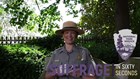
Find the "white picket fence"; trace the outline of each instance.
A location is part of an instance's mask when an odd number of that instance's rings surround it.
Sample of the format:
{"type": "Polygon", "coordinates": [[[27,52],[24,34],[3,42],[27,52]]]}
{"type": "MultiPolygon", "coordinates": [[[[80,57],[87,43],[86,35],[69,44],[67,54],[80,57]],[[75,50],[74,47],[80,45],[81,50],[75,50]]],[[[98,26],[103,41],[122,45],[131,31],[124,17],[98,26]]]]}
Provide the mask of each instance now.
{"type": "Polygon", "coordinates": [[[26,43],[27,41],[35,39],[39,39],[41,37],[0,37],[0,45],[14,44],[22,43],[26,43]]]}

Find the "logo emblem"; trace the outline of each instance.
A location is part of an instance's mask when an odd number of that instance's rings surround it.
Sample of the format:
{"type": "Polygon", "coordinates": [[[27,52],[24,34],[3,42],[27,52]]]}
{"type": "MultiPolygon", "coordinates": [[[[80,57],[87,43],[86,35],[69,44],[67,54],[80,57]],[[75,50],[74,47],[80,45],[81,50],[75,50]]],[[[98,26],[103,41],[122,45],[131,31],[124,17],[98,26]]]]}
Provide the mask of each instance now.
{"type": "Polygon", "coordinates": [[[137,34],[133,34],[130,32],[133,32],[129,29],[122,29],[124,30],[120,30],[119,33],[120,34],[116,34],[115,32],[114,37],[114,41],[116,49],[119,54],[123,60],[127,60],[131,55],[136,45],[137,38],[137,34]]]}

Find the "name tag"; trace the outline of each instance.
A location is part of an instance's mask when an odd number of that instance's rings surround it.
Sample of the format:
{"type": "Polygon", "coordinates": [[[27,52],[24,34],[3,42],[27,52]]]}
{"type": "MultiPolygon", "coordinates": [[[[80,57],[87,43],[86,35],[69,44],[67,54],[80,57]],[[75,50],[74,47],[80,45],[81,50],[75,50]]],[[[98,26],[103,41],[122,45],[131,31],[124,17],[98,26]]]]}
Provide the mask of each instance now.
{"type": "Polygon", "coordinates": [[[54,62],[59,62],[59,60],[54,60],[54,62]]]}

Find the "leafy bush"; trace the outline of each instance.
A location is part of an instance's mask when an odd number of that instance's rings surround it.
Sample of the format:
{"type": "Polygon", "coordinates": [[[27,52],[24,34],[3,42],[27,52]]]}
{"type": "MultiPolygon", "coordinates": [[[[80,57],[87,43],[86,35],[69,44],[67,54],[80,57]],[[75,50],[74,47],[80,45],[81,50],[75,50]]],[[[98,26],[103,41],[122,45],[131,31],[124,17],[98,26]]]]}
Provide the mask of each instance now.
{"type": "Polygon", "coordinates": [[[63,42],[63,39],[62,41],[61,36],[58,36],[54,34],[55,35],[51,35],[46,37],[41,38],[28,41],[27,44],[32,45],[36,45],[46,49],[50,51],[52,51],[57,48],[61,46],[62,46],[63,42]]]}
{"type": "Polygon", "coordinates": [[[87,48],[88,50],[89,48],[90,53],[91,51],[92,56],[100,59],[106,62],[107,63],[118,63],[118,53],[117,53],[113,42],[99,42],[91,41],[93,42],[81,43],[82,46],[87,48]]]}
{"type": "Polygon", "coordinates": [[[47,62],[44,62],[46,57],[51,55],[50,51],[52,51],[57,48],[61,46],[63,43],[60,36],[54,35],[50,35],[52,36],[49,36],[42,38],[31,40],[29,41],[25,44],[8,45],[0,46],[0,63],[1,61],[0,70],[0,75],[1,79],[38,79],[38,78],[43,70],[44,64],[47,62]]]}
{"type": "Polygon", "coordinates": [[[1,79],[38,79],[38,78],[40,75],[44,66],[44,61],[46,57],[47,56],[48,56],[50,51],[48,51],[45,49],[41,49],[40,47],[33,45],[26,45],[22,44],[19,44],[15,45],[10,45],[0,46],[0,63],[1,61],[0,70],[0,75],[1,79]]]}

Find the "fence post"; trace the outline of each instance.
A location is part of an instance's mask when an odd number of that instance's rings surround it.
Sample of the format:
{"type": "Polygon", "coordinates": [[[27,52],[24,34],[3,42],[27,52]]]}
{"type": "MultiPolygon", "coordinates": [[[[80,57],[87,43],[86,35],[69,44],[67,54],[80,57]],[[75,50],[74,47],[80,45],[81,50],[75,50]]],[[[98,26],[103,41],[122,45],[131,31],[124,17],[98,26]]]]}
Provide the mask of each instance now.
{"type": "Polygon", "coordinates": [[[24,41],[24,37],[21,38],[21,42],[23,45],[24,41]]]}
{"type": "Polygon", "coordinates": [[[13,41],[11,36],[10,39],[10,44],[12,44],[12,40],[13,41]]]}
{"type": "Polygon", "coordinates": [[[8,37],[6,37],[5,44],[9,43],[6,41],[8,41],[8,37]]]}

